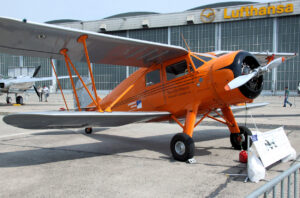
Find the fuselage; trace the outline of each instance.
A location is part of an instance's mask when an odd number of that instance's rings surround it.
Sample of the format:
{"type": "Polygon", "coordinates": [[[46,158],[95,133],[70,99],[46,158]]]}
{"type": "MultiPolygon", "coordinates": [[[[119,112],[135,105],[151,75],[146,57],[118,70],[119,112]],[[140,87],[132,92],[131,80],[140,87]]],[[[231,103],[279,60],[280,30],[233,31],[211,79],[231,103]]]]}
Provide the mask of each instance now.
{"type": "Polygon", "coordinates": [[[19,78],[14,78],[4,79],[0,80],[0,94],[9,93],[18,93],[23,92],[31,88],[34,84],[34,82],[23,82],[32,78],[30,77],[17,77],[19,78]]]}
{"type": "Polygon", "coordinates": [[[236,66],[237,62],[241,62],[236,57],[242,53],[238,51],[219,57],[208,54],[189,53],[189,54],[163,63],[154,65],[148,68],[142,68],[138,70],[120,84],[106,97],[102,100],[100,104],[103,109],[107,107],[131,85],[134,84],[133,88],[126,93],[119,102],[114,105],[112,111],[167,111],[178,117],[185,115],[187,110],[193,108],[196,104],[198,107],[198,113],[201,114],[213,109],[229,105],[246,102],[252,102],[254,97],[245,95],[240,89],[235,89],[229,92],[224,89],[225,85],[238,75],[235,67],[240,67],[240,65],[236,66]]]}

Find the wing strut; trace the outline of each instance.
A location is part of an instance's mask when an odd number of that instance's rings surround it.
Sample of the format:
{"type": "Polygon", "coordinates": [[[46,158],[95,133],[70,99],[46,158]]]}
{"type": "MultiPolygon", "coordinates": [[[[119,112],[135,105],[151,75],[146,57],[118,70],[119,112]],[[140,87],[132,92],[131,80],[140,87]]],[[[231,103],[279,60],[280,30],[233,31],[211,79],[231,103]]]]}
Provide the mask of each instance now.
{"type": "Polygon", "coordinates": [[[100,100],[98,103],[97,97],[98,98],[97,92],[94,79],[92,70],[90,61],[88,52],[86,42],[87,37],[88,39],[88,35],[81,35],[77,40],[77,42],[82,43],[85,51],[86,60],[88,65],[90,76],[95,95],[95,100],[96,98],[97,103],[94,103],[97,105],[98,109],[101,109],[99,103],[101,101],[101,99],[99,96],[100,100]]]}
{"type": "Polygon", "coordinates": [[[70,64],[84,87],[96,106],[99,112],[103,112],[103,111],[99,105],[97,101],[97,94],[95,100],[94,98],[87,87],[80,75],[76,68],[75,67],[67,54],[68,49],[62,49],[61,52],[61,54],[63,54],[65,58],[66,65],[68,69],[73,89],[76,99],[77,105],[80,112],[81,110],[80,105],[76,89],[75,88],[75,87],[71,73],[71,71],[69,65],[70,64]]]}
{"type": "Polygon", "coordinates": [[[68,56],[67,53],[68,49],[64,48],[65,49],[61,49],[60,52],[65,58],[65,61],[66,65],[70,78],[70,79],[74,93],[77,104],[78,110],[81,111],[80,103],[78,97],[77,92],[75,88],[75,86],[72,75],[68,60],[68,56]]]}
{"type": "Polygon", "coordinates": [[[54,60],[50,59],[51,64],[56,77],[57,82],[59,86],[63,99],[67,109],[69,112],[68,104],[67,106],[66,100],[64,96],[62,88],[59,80],[54,66],[53,61],[54,60]]]}

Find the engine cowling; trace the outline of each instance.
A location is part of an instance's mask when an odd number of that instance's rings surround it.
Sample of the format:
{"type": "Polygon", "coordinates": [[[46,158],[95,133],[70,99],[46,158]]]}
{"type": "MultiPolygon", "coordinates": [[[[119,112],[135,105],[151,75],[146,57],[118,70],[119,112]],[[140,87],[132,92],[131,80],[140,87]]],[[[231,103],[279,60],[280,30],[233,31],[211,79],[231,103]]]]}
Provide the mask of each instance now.
{"type": "MultiPolygon", "coordinates": [[[[243,51],[239,51],[236,55],[231,65],[225,67],[231,69],[234,75],[234,79],[242,75],[248,74],[254,69],[260,66],[257,60],[253,55],[248,52],[243,51]]],[[[252,79],[242,86],[238,88],[242,94],[246,97],[250,99],[253,99],[257,97],[261,92],[263,88],[263,77],[262,75],[252,79]]]]}

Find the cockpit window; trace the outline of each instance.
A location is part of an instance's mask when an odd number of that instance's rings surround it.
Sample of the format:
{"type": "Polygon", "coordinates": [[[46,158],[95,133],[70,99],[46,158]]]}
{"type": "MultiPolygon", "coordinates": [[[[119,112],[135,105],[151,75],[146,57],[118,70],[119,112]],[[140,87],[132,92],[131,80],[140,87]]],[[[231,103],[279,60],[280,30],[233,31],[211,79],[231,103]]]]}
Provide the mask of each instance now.
{"type": "Polygon", "coordinates": [[[181,61],[166,67],[167,80],[169,80],[185,75],[187,73],[188,73],[187,63],[186,60],[182,60],[184,61],[181,61]]]}
{"type": "Polygon", "coordinates": [[[156,70],[152,71],[146,74],[146,86],[150,86],[156,84],[160,82],[160,70],[156,70]]]}
{"type": "Polygon", "coordinates": [[[204,62],[193,56],[191,56],[193,62],[196,68],[196,69],[203,65],[204,63],[204,62]]]}
{"type": "Polygon", "coordinates": [[[210,57],[203,56],[195,54],[197,57],[205,61],[206,62],[210,61],[212,58],[210,57]]]}

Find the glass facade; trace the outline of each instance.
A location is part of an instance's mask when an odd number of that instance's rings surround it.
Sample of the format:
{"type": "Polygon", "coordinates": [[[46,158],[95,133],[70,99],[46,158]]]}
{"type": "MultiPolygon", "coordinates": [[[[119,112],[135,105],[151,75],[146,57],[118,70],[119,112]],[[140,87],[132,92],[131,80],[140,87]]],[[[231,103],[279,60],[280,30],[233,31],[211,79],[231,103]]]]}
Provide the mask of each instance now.
{"type": "MultiPolygon", "coordinates": [[[[253,52],[264,52],[268,51],[273,52],[273,18],[268,18],[266,19],[246,20],[221,23],[221,50],[227,51],[242,50],[253,52]]],[[[271,90],[272,78],[272,72],[264,73],[264,90],[271,90]]]]}
{"type": "MultiPolygon", "coordinates": [[[[296,52],[299,54],[300,48],[300,16],[290,16],[286,17],[278,18],[278,52],[296,52]]],[[[290,60],[287,60],[282,66],[278,67],[277,78],[277,90],[284,90],[284,87],[288,86],[290,90],[296,90],[300,80],[300,59],[299,55],[298,56],[290,60]]]]}
{"type": "MultiPolygon", "coordinates": [[[[39,72],[36,77],[51,77],[52,75],[52,67],[49,59],[44,58],[32,57],[25,57],[24,55],[23,60],[23,67],[35,67],[41,66],[41,68],[39,71],[39,72]]],[[[49,87],[51,84],[52,86],[52,81],[48,80],[49,81],[37,82],[34,84],[37,86],[43,86],[45,85],[49,87]]]]}
{"type": "Polygon", "coordinates": [[[137,39],[150,41],[155,42],[163,43],[167,44],[168,42],[168,28],[157,28],[153,29],[148,29],[132,30],[128,31],[129,33],[129,37],[132,38],[137,39]]]}
{"type": "Polygon", "coordinates": [[[215,24],[199,24],[195,25],[190,25],[174,27],[171,27],[171,44],[174,45],[181,46],[185,48],[186,48],[186,46],[182,38],[182,34],[188,45],[191,50],[191,51],[200,52],[204,52],[215,51],[215,24]]]}
{"type": "Polygon", "coordinates": [[[15,56],[4,54],[0,54],[0,74],[4,76],[7,76],[8,74],[8,68],[13,67],[18,67],[20,63],[20,58],[19,56],[15,56]]]}
{"type": "MultiPolygon", "coordinates": [[[[277,48],[278,52],[300,52],[300,16],[295,15],[286,17],[257,19],[205,24],[190,24],[186,25],[160,28],[147,28],[135,30],[105,32],[108,34],[156,42],[181,46],[187,48],[181,36],[183,35],[191,50],[197,52],[204,52],[215,51],[217,45],[218,49],[227,51],[242,50],[257,52],[272,51],[277,48]],[[277,27],[277,31],[274,36],[274,27],[277,27]],[[274,37],[277,42],[273,43],[274,37]]],[[[93,64],[93,70],[97,89],[103,90],[111,90],[115,87],[129,75],[139,68],[133,67],[129,67],[98,64],[93,64]]],[[[15,56],[4,54],[0,54],[0,74],[4,75],[8,75],[8,68],[21,66],[26,67],[33,67],[42,66],[38,76],[39,77],[53,76],[52,71],[51,64],[49,59],[30,57],[24,57],[22,62],[19,56],[15,56]]],[[[286,85],[290,90],[295,91],[300,80],[300,56],[287,61],[284,65],[279,67],[277,73],[276,90],[282,91],[286,85]]],[[[56,67],[59,76],[68,75],[67,69],[65,66],[65,62],[61,60],[56,60],[56,67]]],[[[272,72],[264,75],[264,90],[272,90],[272,72]]],[[[86,63],[79,63],[75,62],[74,64],[79,72],[83,76],[88,76],[88,69],[86,63]]],[[[61,80],[63,89],[71,89],[71,84],[68,78],[61,80]]],[[[44,85],[50,86],[52,82],[48,81],[46,82],[41,82],[35,83],[39,86],[44,85]]]]}

